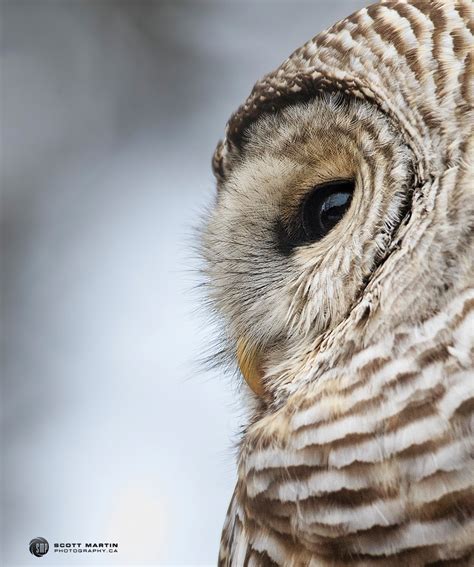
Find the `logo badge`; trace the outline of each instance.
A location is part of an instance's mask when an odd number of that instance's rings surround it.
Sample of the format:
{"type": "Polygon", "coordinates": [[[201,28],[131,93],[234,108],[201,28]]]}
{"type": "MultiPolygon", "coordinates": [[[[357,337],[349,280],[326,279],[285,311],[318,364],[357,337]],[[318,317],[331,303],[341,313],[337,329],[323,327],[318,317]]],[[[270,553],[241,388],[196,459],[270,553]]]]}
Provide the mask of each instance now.
{"type": "Polygon", "coordinates": [[[47,553],[49,549],[49,544],[47,540],[41,537],[38,537],[31,540],[29,545],[29,549],[31,554],[37,557],[41,557],[47,553]]]}

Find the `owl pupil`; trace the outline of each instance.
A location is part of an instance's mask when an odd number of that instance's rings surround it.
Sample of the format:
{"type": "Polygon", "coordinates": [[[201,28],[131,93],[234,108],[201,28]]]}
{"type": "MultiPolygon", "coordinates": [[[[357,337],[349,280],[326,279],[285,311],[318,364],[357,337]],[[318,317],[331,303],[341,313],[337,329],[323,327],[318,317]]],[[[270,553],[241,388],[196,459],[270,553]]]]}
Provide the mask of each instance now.
{"type": "Polygon", "coordinates": [[[298,214],[287,223],[278,218],[275,228],[277,249],[283,254],[291,254],[294,249],[322,239],[342,218],[350,206],[354,189],[354,182],[350,180],[338,180],[314,187],[303,200],[298,210],[298,214]]]}
{"type": "Polygon", "coordinates": [[[352,195],[351,193],[343,192],[338,192],[329,195],[321,204],[320,219],[321,227],[328,231],[336,225],[345,213],[350,203],[352,195]]]}
{"type": "Polygon", "coordinates": [[[341,219],[349,208],[352,198],[354,187],[353,181],[342,180],[344,181],[337,181],[315,187],[303,203],[301,217],[302,225],[306,242],[312,242],[323,238],[341,219]]]}

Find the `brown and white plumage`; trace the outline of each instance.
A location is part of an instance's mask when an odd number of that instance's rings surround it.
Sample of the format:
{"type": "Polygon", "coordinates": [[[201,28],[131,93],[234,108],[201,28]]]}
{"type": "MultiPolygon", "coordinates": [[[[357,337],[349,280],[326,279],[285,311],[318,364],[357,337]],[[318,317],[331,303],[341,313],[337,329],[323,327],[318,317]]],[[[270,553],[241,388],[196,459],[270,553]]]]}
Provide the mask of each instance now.
{"type": "Polygon", "coordinates": [[[213,163],[219,191],[203,235],[210,297],[224,321],[229,351],[236,352],[245,378],[255,393],[239,453],[238,480],[224,526],[219,557],[220,565],[392,565],[404,561],[408,566],[473,564],[474,527],[473,523],[474,293],[473,242],[474,216],[472,78],[472,6],[470,0],[386,1],[360,11],[317,36],[288,58],[281,67],[258,82],[244,105],[229,119],[225,140],[218,145],[213,163]],[[321,239],[291,245],[292,227],[307,193],[341,178],[354,184],[351,206],[338,223],[321,239]]]}

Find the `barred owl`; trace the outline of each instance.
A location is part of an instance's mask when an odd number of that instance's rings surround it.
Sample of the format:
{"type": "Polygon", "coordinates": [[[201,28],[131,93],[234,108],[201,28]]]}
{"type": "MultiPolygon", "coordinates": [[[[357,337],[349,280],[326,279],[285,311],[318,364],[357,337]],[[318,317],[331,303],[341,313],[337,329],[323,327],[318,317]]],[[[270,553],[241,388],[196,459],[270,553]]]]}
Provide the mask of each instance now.
{"type": "Polygon", "coordinates": [[[224,325],[226,352],[239,366],[250,405],[239,448],[237,482],[224,525],[219,556],[221,566],[262,565],[302,566],[347,565],[473,565],[473,516],[474,300],[473,233],[474,224],[472,76],[472,8],[470,0],[390,0],[365,8],[321,33],[292,54],[278,69],[257,82],[245,103],[231,117],[213,160],[218,192],[202,233],[209,297],[224,325]]]}

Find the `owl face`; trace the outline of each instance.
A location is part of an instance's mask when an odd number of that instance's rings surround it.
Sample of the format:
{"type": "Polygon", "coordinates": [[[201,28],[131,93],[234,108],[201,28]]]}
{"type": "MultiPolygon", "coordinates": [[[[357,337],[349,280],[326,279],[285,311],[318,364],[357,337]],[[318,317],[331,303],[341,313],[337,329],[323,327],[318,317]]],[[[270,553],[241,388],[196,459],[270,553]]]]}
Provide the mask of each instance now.
{"type": "Polygon", "coordinates": [[[327,96],[287,107],[276,114],[264,115],[246,130],[238,157],[233,159],[229,175],[219,183],[215,205],[208,218],[203,240],[211,300],[224,320],[230,351],[236,353],[242,371],[252,389],[260,395],[271,392],[272,384],[267,378],[281,362],[295,356],[306,345],[341,322],[362,295],[366,286],[389,253],[393,235],[404,215],[411,175],[411,159],[409,151],[381,113],[368,103],[334,96],[327,96]]]}

